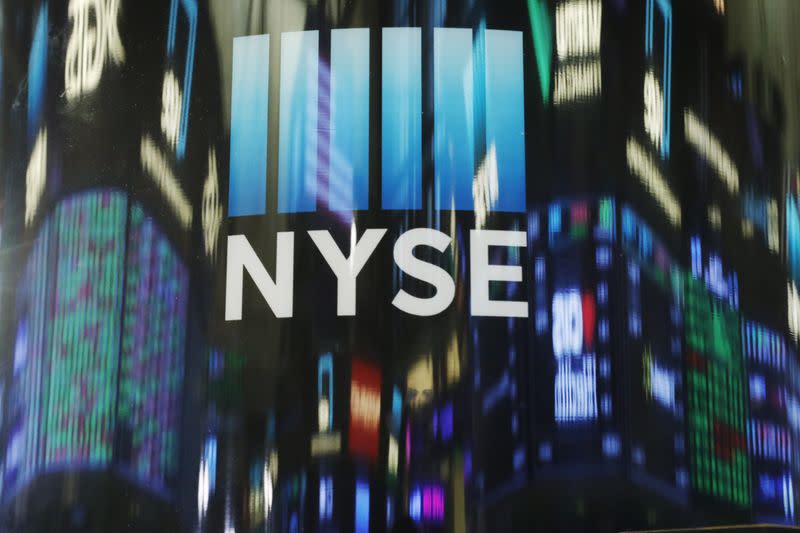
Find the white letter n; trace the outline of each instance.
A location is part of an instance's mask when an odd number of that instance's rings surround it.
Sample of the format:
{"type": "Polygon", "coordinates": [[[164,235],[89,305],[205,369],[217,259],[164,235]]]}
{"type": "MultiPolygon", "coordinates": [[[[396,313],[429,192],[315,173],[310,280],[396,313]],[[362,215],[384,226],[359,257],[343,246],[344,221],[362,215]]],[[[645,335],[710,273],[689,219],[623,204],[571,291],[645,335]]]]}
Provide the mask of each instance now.
{"type": "Polygon", "coordinates": [[[237,321],[242,319],[243,274],[246,270],[277,318],[291,318],[293,311],[293,264],[294,232],[278,232],[277,237],[276,268],[275,281],[271,278],[247,239],[244,235],[232,235],[228,236],[225,321],[237,321]]]}

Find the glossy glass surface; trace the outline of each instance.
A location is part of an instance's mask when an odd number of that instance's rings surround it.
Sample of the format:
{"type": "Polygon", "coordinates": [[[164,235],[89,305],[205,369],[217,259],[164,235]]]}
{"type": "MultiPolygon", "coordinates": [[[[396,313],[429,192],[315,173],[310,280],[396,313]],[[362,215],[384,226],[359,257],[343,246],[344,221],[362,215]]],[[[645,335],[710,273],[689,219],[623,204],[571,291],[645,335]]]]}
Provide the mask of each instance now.
{"type": "Polygon", "coordinates": [[[426,0],[3,0],[0,16],[0,169],[0,531],[438,532],[616,531],[763,523],[790,525],[800,522],[800,292],[800,77],[800,4],[789,0],[426,0]]]}

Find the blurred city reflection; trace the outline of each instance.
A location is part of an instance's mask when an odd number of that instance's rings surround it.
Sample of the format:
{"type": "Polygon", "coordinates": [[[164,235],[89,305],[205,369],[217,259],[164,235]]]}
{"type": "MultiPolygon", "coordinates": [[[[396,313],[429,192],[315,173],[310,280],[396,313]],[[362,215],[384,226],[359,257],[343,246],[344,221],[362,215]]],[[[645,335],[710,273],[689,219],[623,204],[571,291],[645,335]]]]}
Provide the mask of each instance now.
{"type": "Polygon", "coordinates": [[[623,531],[763,525],[800,526],[800,106],[800,4],[791,0],[434,0],[5,0],[0,9],[0,169],[0,531],[423,532],[623,531]]]}

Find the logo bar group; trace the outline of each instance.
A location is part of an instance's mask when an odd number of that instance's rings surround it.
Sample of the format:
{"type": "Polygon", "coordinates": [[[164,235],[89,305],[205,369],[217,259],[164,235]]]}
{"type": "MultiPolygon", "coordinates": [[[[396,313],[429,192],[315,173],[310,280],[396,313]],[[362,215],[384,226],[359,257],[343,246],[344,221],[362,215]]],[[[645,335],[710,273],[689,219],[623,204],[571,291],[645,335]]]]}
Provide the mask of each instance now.
{"type": "MultiPolygon", "coordinates": [[[[319,199],[334,211],[368,210],[370,182],[370,140],[370,29],[332,29],[330,43],[330,64],[320,59],[318,30],[282,33],[280,44],[277,212],[281,213],[316,212],[319,199]]],[[[434,202],[436,209],[475,210],[478,197],[473,181],[484,181],[483,188],[490,188],[491,211],[525,212],[524,88],[521,32],[464,28],[433,28],[433,58],[434,127],[432,143],[434,166],[434,202]]],[[[381,210],[417,210],[422,208],[422,49],[421,28],[382,28],[381,43],[381,210]]],[[[260,215],[267,213],[267,156],[269,97],[269,34],[234,38],[231,104],[231,135],[229,213],[230,217],[260,215]]]]}

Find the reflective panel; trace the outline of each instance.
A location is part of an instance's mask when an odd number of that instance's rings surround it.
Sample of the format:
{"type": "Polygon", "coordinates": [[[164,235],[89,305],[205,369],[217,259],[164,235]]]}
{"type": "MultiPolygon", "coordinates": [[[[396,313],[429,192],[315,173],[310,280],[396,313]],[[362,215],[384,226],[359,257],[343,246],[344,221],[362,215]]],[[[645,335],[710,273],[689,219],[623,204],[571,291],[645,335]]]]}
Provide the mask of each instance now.
{"type": "Polygon", "coordinates": [[[551,0],[317,1],[293,0],[6,0],[0,8],[0,169],[0,531],[81,531],[449,533],[764,529],[800,525],[800,151],[800,56],[796,36],[798,1],[551,0]]]}

